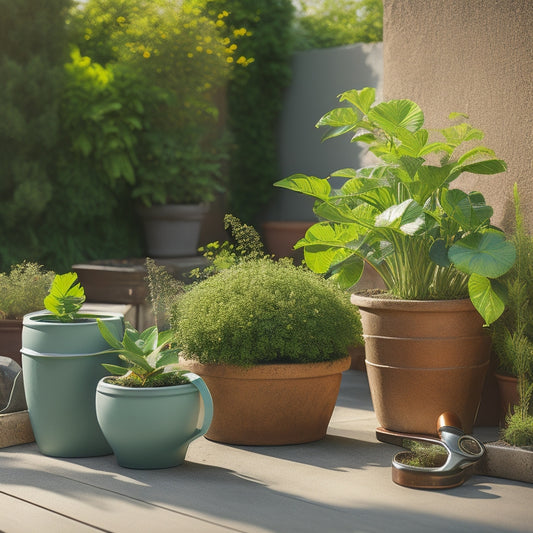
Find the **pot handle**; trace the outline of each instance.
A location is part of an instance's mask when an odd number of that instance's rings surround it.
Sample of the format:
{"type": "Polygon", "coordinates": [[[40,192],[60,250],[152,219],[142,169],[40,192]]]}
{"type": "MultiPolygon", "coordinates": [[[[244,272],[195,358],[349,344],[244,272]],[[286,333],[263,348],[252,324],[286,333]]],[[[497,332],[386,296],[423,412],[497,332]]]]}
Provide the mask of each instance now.
{"type": "Polygon", "coordinates": [[[204,416],[202,426],[196,429],[192,436],[186,441],[185,445],[189,445],[194,440],[204,435],[208,430],[212,421],[213,415],[213,403],[211,394],[207,386],[201,377],[194,373],[190,372],[184,375],[189,379],[190,383],[197,388],[203,401],[204,407],[204,416]]]}

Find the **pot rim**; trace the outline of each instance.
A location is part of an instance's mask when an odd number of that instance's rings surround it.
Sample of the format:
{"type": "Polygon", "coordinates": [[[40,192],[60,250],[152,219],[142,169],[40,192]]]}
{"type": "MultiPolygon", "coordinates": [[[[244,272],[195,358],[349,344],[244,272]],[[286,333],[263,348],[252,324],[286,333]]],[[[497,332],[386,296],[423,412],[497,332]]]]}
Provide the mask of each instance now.
{"type": "Polygon", "coordinates": [[[351,303],[361,308],[378,309],[389,309],[399,311],[430,312],[439,312],[443,311],[450,312],[462,312],[475,311],[475,308],[469,298],[454,299],[448,300],[405,300],[399,299],[368,296],[357,293],[352,293],[350,299],[351,303]]]}
{"type": "Polygon", "coordinates": [[[349,355],[342,358],[331,361],[306,363],[261,364],[246,368],[233,365],[217,364],[206,364],[190,359],[180,358],[180,367],[189,369],[193,372],[202,376],[208,376],[233,379],[237,379],[262,380],[267,379],[274,380],[306,378],[337,374],[349,369],[351,364],[351,356],[349,355]]]}
{"type": "Polygon", "coordinates": [[[198,392],[198,390],[193,383],[186,383],[178,385],[174,385],[158,387],[128,387],[111,383],[107,383],[105,380],[113,376],[105,376],[99,380],[96,390],[97,392],[111,396],[127,396],[140,397],[148,395],[153,397],[170,396],[174,396],[178,394],[188,394],[192,392],[198,392]]]}
{"type": "Polygon", "coordinates": [[[22,320],[23,325],[27,326],[36,324],[43,325],[77,326],[80,327],[92,325],[96,324],[96,318],[99,318],[105,321],[107,320],[124,319],[124,314],[116,312],[92,313],[82,313],[78,315],[82,318],[92,318],[95,320],[80,322],[82,321],[65,322],[46,320],[40,320],[42,317],[53,316],[47,309],[25,314],[22,320]]]}

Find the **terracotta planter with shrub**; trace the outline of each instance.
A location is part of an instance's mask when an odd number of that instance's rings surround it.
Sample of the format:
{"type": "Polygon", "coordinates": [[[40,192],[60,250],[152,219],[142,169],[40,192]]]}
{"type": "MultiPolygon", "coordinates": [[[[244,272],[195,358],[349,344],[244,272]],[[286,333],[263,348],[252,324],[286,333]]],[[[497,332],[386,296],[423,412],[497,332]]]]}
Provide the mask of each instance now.
{"type": "Polygon", "coordinates": [[[208,439],[229,444],[250,445],[277,445],[306,443],[324,438],[334,409],[340,386],[342,372],[350,368],[350,356],[336,361],[305,364],[285,364],[259,365],[249,368],[224,365],[202,364],[194,361],[182,360],[180,366],[201,376],[207,384],[213,398],[214,412],[212,423],[206,435],[208,439]]]}
{"type": "Polygon", "coordinates": [[[468,300],[409,301],[370,297],[354,294],[351,300],[360,310],[365,342],[366,364],[374,409],[380,425],[387,430],[409,433],[435,434],[436,421],[443,412],[450,411],[458,415],[467,434],[471,432],[479,404],[485,376],[490,361],[490,339],[483,327],[483,320],[468,300]]]}

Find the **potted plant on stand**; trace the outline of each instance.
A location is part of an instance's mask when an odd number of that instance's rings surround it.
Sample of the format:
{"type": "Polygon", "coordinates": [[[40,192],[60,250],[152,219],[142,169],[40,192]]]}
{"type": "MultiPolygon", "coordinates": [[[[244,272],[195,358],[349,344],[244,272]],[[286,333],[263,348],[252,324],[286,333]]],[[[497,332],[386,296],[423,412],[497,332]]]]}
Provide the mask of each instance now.
{"type": "Polygon", "coordinates": [[[151,88],[141,106],[144,111],[142,123],[132,121],[131,127],[136,130],[136,143],[133,150],[132,173],[125,177],[131,185],[131,194],[139,203],[139,213],[144,222],[147,254],[152,257],[196,256],[201,224],[209,205],[223,189],[223,163],[228,158],[229,145],[224,135],[224,89],[234,66],[245,67],[251,61],[240,54],[236,42],[246,34],[246,29],[241,28],[225,36],[227,12],[214,13],[206,0],[185,0],[181,2],[168,2],[164,0],[134,0],[123,4],[111,14],[113,7],[98,0],[89,0],[72,20],[79,26],[81,52],[98,62],[130,68],[139,74],[138,83],[151,88]],[[103,26],[95,13],[99,13],[111,23],[103,26]]]}
{"type": "Polygon", "coordinates": [[[100,334],[96,319],[100,318],[117,336],[124,330],[123,315],[116,313],[107,313],[98,316],[79,312],[85,299],[84,290],[77,281],[76,273],[68,273],[55,276],[49,295],[44,300],[46,310],[25,315],[23,319],[22,342],[22,366],[26,398],[30,420],[39,450],[46,455],[61,457],[83,457],[110,454],[111,450],[98,425],[94,403],[96,386],[100,378],[106,375],[101,363],[105,362],[112,363],[119,360],[116,355],[101,353],[110,347],[100,334]]]}
{"type": "Polygon", "coordinates": [[[184,461],[189,444],[207,431],[211,422],[213,410],[211,397],[206,385],[199,376],[175,368],[179,360],[177,350],[169,346],[171,331],[158,332],[156,325],[140,333],[132,327],[126,328],[122,340],[116,337],[101,320],[97,321],[103,337],[112,348],[108,353],[118,353],[120,358],[129,363],[126,367],[109,364],[104,364],[105,369],[118,377],[105,377],[99,381],[96,394],[96,409],[98,422],[120,465],[125,467],[142,469],[155,468],[167,468],[179,465],[184,461]],[[201,399],[204,410],[202,426],[197,428],[200,413],[201,399]]]}
{"type": "Polygon", "coordinates": [[[54,273],[50,271],[45,271],[43,266],[31,262],[25,262],[12,266],[9,273],[0,273],[0,355],[14,359],[21,366],[21,353],[22,319],[24,315],[41,309],[43,301],[48,293],[54,277],[54,273]]]}
{"type": "Polygon", "coordinates": [[[347,348],[360,340],[360,324],[357,310],[350,304],[348,295],[321,277],[286,260],[276,262],[267,257],[240,257],[235,265],[219,270],[213,275],[193,286],[173,307],[171,326],[182,355],[181,366],[203,376],[213,396],[214,408],[213,422],[205,437],[219,442],[254,445],[274,445],[310,442],[324,437],[338,394],[342,372],[351,366],[347,348]]]}
{"type": "MultiPolygon", "coordinates": [[[[357,170],[343,169],[331,175],[347,178],[340,190],[331,190],[328,180],[297,174],[280,181],[275,185],[316,197],[314,212],[324,220],[311,227],[296,247],[304,247],[306,264],[315,272],[329,273],[342,287],[349,288],[358,281],[365,261],[375,269],[385,282],[388,292],[376,294],[354,294],[351,301],[360,308],[365,340],[366,363],[374,407],[380,426],[396,432],[435,434],[435,420],[442,412],[451,411],[459,416],[466,432],[471,433],[490,356],[490,339],[483,326],[496,320],[504,310],[503,288],[496,279],[510,269],[515,259],[515,249],[502,232],[489,223],[493,211],[480,193],[451,188],[452,182],[464,172],[483,175],[501,173],[507,166],[489,149],[471,142],[483,139],[483,132],[463,122],[440,130],[443,140],[430,141],[428,130],[423,128],[424,114],[417,104],[409,100],[390,100],[376,105],[374,88],[346,91],[339,98],[349,106],[334,109],[322,117],[317,126],[331,127],[325,138],[351,133],[354,141],[365,143],[380,160],[375,165],[357,170]]],[[[452,119],[462,119],[465,115],[453,114],[452,119]]]]}

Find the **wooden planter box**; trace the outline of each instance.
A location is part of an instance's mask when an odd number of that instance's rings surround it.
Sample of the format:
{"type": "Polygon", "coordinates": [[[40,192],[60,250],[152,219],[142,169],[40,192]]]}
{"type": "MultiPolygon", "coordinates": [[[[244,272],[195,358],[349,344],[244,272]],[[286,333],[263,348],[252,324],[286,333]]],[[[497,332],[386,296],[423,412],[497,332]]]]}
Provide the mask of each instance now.
{"type": "Polygon", "coordinates": [[[533,483],[533,446],[523,447],[517,447],[509,445],[501,441],[485,443],[486,453],[484,457],[476,466],[475,473],[477,474],[503,478],[529,483],[533,483]]]}

